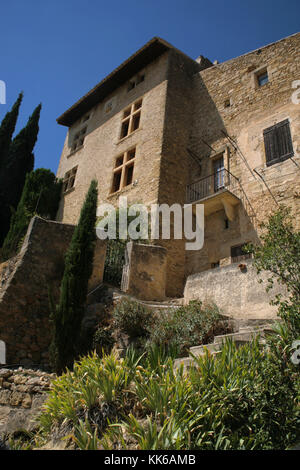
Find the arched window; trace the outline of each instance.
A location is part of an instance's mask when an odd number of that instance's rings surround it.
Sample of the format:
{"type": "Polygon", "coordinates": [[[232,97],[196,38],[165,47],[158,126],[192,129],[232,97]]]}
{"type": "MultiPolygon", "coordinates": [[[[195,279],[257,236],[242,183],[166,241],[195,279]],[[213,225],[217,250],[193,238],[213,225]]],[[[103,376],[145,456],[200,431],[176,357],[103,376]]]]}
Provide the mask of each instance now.
{"type": "Polygon", "coordinates": [[[6,364],[6,349],[5,342],[1,340],[0,341],[0,364],[6,364]]]}

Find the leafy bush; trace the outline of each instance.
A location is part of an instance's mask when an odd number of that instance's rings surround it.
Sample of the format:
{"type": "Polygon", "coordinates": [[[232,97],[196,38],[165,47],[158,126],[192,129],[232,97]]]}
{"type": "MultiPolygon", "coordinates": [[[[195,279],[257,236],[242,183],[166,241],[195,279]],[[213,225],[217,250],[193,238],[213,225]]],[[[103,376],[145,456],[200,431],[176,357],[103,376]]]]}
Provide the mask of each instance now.
{"type": "Polygon", "coordinates": [[[103,349],[108,354],[111,350],[115,342],[113,335],[113,331],[111,327],[107,326],[99,325],[94,335],[93,340],[93,348],[95,348],[99,355],[102,351],[103,349]]]}
{"type": "Polygon", "coordinates": [[[277,294],[271,304],[278,306],[278,316],[286,323],[291,334],[295,339],[300,336],[300,279],[299,275],[300,255],[300,230],[296,231],[293,227],[293,221],[290,213],[290,209],[283,206],[270,217],[267,223],[261,224],[262,232],[260,245],[248,247],[248,251],[252,252],[254,256],[254,264],[259,275],[263,271],[269,271],[268,283],[266,288],[269,292],[274,286],[275,281],[286,290],[287,295],[281,294],[277,294]]]}
{"type": "Polygon", "coordinates": [[[255,341],[239,348],[232,342],[228,341],[218,356],[213,357],[208,353],[203,357],[195,358],[196,365],[185,372],[182,367],[175,367],[173,358],[160,355],[160,348],[153,349],[150,357],[142,362],[131,349],[124,359],[118,359],[114,352],[101,358],[94,354],[84,358],[74,365],[74,370],[63,375],[54,382],[40,419],[41,431],[45,438],[65,427],[67,435],[72,435],[77,447],[83,449],[167,449],[172,450],[283,449],[292,445],[300,438],[299,417],[299,374],[288,377],[282,373],[281,365],[272,359],[272,353],[260,348],[259,343],[255,341]]]}
{"type": "Polygon", "coordinates": [[[113,319],[115,327],[119,329],[123,332],[127,334],[131,341],[139,337],[148,338],[150,335],[151,329],[153,325],[154,319],[153,313],[150,309],[138,302],[128,299],[122,299],[115,307],[113,313],[113,319]]]}
{"type": "Polygon", "coordinates": [[[159,345],[167,349],[177,349],[181,356],[186,354],[191,346],[210,343],[216,334],[222,334],[227,332],[227,328],[216,306],[203,306],[202,301],[191,301],[188,305],[175,309],[171,309],[162,315],[157,319],[149,340],[149,344],[154,344],[159,345]]]}

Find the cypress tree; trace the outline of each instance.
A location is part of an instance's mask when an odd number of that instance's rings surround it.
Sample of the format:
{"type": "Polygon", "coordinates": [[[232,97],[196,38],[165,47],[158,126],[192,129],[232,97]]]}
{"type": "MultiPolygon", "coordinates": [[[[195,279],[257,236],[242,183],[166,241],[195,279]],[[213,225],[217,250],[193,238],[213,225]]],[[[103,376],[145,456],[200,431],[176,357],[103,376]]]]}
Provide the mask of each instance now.
{"type": "Polygon", "coordinates": [[[0,172],[7,159],[12,138],[15,128],[19,112],[19,110],[23,97],[23,93],[20,93],[18,97],[11,110],[11,111],[7,112],[0,126],[0,172]]]}
{"type": "Polygon", "coordinates": [[[25,183],[21,198],[16,211],[11,218],[11,222],[10,229],[4,241],[1,254],[3,261],[14,255],[15,255],[24,236],[25,236],[30,220],[34,215],[38,215],[44,218],[53,219],[55,218],[59,203],[62,185],[62,181],[57,181],[55,175],[50,170],[41,168],[27,174],[25,183]]]}
{"type": "Polygon", "coordinates": [[[34,166],[34,158],[33,149],[36,142],[39,129],[39,120],[41,108],[41,104],[39,104],[30,117],[27,124],[13,140],[10,146],[7,160],[2,169],[0,176],[1,198],[0,215],[1,219],[0,236],[0,245],[2,245],[5,237],[9,230],[12,211],[16,209],[20,199],[25,182],[26,174],[32,171],[34,166]]]}
{"type": "Polygon", "coordinates": [[[62,372],[66,367],[71,368],[75,359],[78,356],[79,348],[81,324],[84,313],[85,306],[88,289],[88,281],[92,273],[92,268],[96,236],[95,228],[96,222],[97,198],[98,193],[97,188],[97,181],[93,180],[87,193],[85,201],[82,207],[78,225],[75,229],[71,242],[65,257],[65,265],[64,272],[61,284],[61,289],[59,302],[55,309],[52,305],[52,317],[54,329],[51,347],[51,360],[54,370],[58,373],[62,372]]]}

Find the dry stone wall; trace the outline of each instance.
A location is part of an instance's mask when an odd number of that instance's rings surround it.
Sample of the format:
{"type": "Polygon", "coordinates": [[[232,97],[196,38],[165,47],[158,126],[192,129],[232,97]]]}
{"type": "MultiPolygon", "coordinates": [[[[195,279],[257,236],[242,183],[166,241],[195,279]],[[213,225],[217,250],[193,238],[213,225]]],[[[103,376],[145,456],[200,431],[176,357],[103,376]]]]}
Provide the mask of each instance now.
{"type": "Polygon", "coordinates": [[[21,367],[16,370],[4,368],[0,369],[0,436],[10,435],[15,432],[21,430],[33,431],[37,426],[36,419],[41,411],[42,406],[46,399],[51,382],[56,376],[39,370],[27,369],[21,367]]]}
{"type": "MultiPolygon", "coordinates": [[[[6,346],[6,364],[34,365],[47,366],[49,362],[49,348],[51,331],[49,317],[49,289],[55,301],[59,299],[59,290],[64,268],[64,256],[72,238],[75,226],[45,220],[35,216],[30,223],[24,243],[20,252],[17,256],[0,266],[0,340],[4,341],[6,346]]],[[[91,289],[102,281],[106,245],[105,241],[97,240],[95,252],[95,260],[94,271],[91,278],[91,289]]]]}

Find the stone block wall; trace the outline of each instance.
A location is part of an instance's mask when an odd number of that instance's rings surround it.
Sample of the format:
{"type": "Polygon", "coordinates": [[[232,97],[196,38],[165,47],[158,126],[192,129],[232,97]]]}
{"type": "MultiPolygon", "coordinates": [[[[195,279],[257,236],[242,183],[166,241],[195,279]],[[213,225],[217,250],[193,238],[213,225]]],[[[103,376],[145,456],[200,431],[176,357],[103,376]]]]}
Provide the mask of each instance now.
{"type": "Polygon", "coordinates": [[[41,411],[41,408],[47,396],[47,392],[50,388],[50,383],[57,376],[39,370],[25,369],[20,367],[16,370],[8,369],[0,369],[0,437],[21,430],[33,431],[37,426],[36,419],[41,411]]]}
{"type": "Polygon", "coordinates": [[[247,260],[240,263],[235,263],[219,268],[212,269],[188,276],[185,287],[184,297],[185,303],[198,299],[204,302],[210,303],[214,303],[221,309],[221,313],[231,317],[246,320],[269,319],[271,320],[276,318],[277,307],[272,306],[268,303],[279,292],[283,291],[278,285],[267,294],[265,289],[267,284],[268,273],[263,273],[258,276],[251,260],[247,260]],[[239,264],[243,264],[247,267],[244,269],[239,268],[239,264]],[[257,281],[260,279],[264,280],[262,284],[257,281]]]}
{"type": "MultiPolygon", "coordinates": [[[[4,341],[6,346],[6,364],[39,365],[47,365],[49,361],[48,352],[50,340],[49,303],[49,288],[56,302],[59,297],[59,290],[64,268],[64,256],[72,237],[75,226],[45,220],[35,216],[31,221],[21,251],[16,257],[9,260],[0,267],[0,340],[4,341]]],[[[97,240],[94,271],[91,280],[90,289],[102,282],[104,261],[106,246],[105,242],[97,240]]]]}
{"type": "Polygon", "coordinates": [[[166,279],[167,257],[167,253],[165,248],[158,246],[129,242],[126,247],[127,255],[126,253],[127,262],[123,269],[122,290],[127,293],[137,298],[142,300],[159,301],[165,299],[166,295],[166,279]]]}

